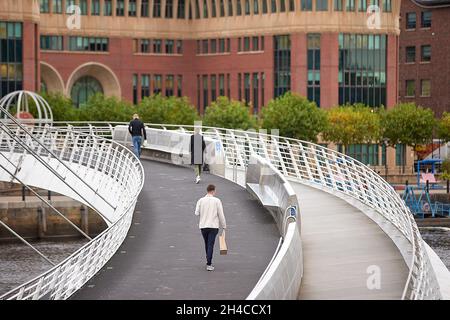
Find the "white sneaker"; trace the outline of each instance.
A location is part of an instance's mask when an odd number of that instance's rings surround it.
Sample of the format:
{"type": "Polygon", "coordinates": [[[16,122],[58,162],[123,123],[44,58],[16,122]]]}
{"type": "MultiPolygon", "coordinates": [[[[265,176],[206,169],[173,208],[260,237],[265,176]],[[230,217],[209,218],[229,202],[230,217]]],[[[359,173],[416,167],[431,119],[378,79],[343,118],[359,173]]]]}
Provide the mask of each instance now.
{"type": "Polygon", "coordinates": [[[200,176],[197,176],[196,179],[195,183],[198,184],[201,180],[200,176]]]}
{"type": "Polygon", "coordinates": [[[207,271],[214,271],[215,267],[214,269],[214,266],[210,265],[207,265],[206,268],[207,271]]]}

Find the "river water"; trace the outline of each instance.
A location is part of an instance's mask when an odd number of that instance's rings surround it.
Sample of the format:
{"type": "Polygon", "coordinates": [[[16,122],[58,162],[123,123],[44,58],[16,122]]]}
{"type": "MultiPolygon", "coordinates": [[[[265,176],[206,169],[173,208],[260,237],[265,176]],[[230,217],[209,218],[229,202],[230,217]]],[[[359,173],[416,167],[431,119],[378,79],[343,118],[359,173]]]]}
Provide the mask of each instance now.
{"type": "MultiPolygon", "coordinates": [[[[21,243],[15,243],[13,244],[4,244],[0,245],[0,295],[1,295],[32,279],[53,267],[38,254],[26,245],[21,243]]],[[[34,246],[54,263],[59,263],[69,256],[82,246],[87,240],[78,240],[46,241],[32,242],[34,246]]]]}
{"type": "MultiPolygon", "coordinates": [[[[51,266],[35,252],[24,244],[4,244],[0,246],[0,295],[1,295],[48,270],[51,266]]],[[[420,231],[423,238],[437,254],[442,260],[446,266],[450,269],[450,228],[421,228],[420,231]]],[[[68,241],[62,241],[54,242],[44,241],[32,243],[35,247],[56,263],[61,262],[85,243],[85,240],[72,240],[68,241]]]]}

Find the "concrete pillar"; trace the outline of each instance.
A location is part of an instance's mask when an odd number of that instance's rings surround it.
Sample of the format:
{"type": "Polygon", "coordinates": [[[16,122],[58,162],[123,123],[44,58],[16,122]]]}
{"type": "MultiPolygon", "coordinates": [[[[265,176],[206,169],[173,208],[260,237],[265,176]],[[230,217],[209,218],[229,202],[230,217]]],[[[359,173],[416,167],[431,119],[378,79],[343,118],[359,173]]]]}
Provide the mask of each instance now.
{"type": "Polygon", "coordinates": [[[89,212],[89,208],[85,205],[84,205],[80,208],[81,224],[81,230],[87,234],[89,234],[89,218],[88,220],[89,212]]]}
{"type": "Polygon", "coordinates": [[[37,91],[41,88],[38,88],[40,81],[39,54],[40,55],[39,33],[39,29],[37,24],[33,22],[25,21],[23,23],[23,89],[31,91],[37,91]]]}
{"type": "Polygon", "coordinates": [[[306,97],[307,95],[307,37],[306,33],[291,34],[291,91],[306,97]]]}
{"type": "Polygon", "coordinates": [[[321,107],[327,109],[332,107],[338,105],[339,101],[338,85],[339,63],[339,44],[338,33],[322,33],[321,36],[321,107]]]}
{"type": "Polygon", "coordinates": [[[38,219],[38,239],[40,239],[44,238],[47,231],[47,224],[46,209],[44,206],[40,206],[42,207],[37,208],[38,219]]]}

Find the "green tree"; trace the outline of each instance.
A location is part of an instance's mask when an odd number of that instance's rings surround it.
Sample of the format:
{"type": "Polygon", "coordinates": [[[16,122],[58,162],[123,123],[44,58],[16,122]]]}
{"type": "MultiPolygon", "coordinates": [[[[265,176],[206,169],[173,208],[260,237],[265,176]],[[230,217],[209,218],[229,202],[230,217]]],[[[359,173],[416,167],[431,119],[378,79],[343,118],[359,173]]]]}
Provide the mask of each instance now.
{"type": "Polygon", "coordinates": [[[317,107],[315,103],[309,101],[304,97],[288,92],[282,96],[270,101],[267,106],[263,108],[261,113],[262,123],[262,128],[267,129],[279,129],[279,135],[309,141],[317,141],[318,136],[326,126],[326,116],[323,110],[317,107]]]}
{"type": "Polygon", "coordinates": [[[41,95],[48,103],[52,111],[54,121],[79,121],[79,113],[78,109],[74,108],[73,104],[71,99],[64,96],[60,93],[41,93],[41,95]]]}
{"type": "Polygon", "coordinates": [[[375,143],[374,142],[378,143],[380,138],[380,118],[379,113],[364,105],[360,104],[353,105],[346,105],[332,108],[327,113],[327,126],[323,133],[324,140],[344,145],[345,150],[349,144],[375,143]]]}
{"type": "Polygon", "coordinates": [[[170,124],[187,125],[193,125],[195,121],[199,119],[198,113],[196,109],[189,101],[186,97],[181,98],[172,96],[170,97],[164,97],[158,94],[159,95],[153,95],[145,98],[138,104],[137,109],[141,119],[145,122],[150,123],[170,124]]]}
{"type": "Polygon", "coordinates": [[[382,113],[381,121],[383,137],[388,140],[390,145],[394,146],[400,143],[413,147],[416,151],[417,146],[428,143],[432,140],[433,131],[436,123],[433,111],[430,109],[417,106],[413,103],[402,103],[393,108],[382,113]]]}
{"type": "Polygon", "coordinates": [[[82,121],[100,121],[121,122],[125,122],[129,121],[132,117],[133,113],[135,113],[136,109],[131,103],[121,100],[116,97],[106,97],[101,94],[96,94],[89,99],[87,103],[81,106],[78,111],[79,113],[79,119],[82,121]]]}
{"type": "Polygon", "coordinates": [[[249,108],[242,102],[231,100],[231,101],[226,97],[219,97],[217,101],[213,102],[207,108],[203,118],[203,124],[206,126],[245,130],[257,128],[257,122],[254,116],[251,115],[249,108]]]}
{"type": "Polygon", "coordinates": [[[443,140],[448,142],[449,140],[450,142],[450,113],[445,111],[441,119],[439,120],[438,125],[438,137],[443,140]]]}

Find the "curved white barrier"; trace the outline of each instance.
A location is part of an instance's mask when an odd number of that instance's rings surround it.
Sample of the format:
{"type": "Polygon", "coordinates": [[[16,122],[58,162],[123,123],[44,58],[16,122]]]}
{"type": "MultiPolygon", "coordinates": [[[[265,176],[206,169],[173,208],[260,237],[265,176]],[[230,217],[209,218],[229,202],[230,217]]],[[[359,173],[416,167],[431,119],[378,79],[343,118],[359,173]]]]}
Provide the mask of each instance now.
{"type": "Polygon", "coordinates": [[[43,274],[0,297],[2,299],[67,299],[101,269],[121,245],[129,229],[137,199],[144,182],[144,172],[140,161],[125,147],[113,141],[71,130],[51,127],[35,128],[6,125],[3,123],[0,128],[0,166],[7,170],[0,170],[0,180],[9,182],[15,180],[5,172],[13,172],[17,178],[28,185],[55,191],[80,201],[89,206],[101,215],[109,225],[106,230],[58,265],[43,274]]]}

